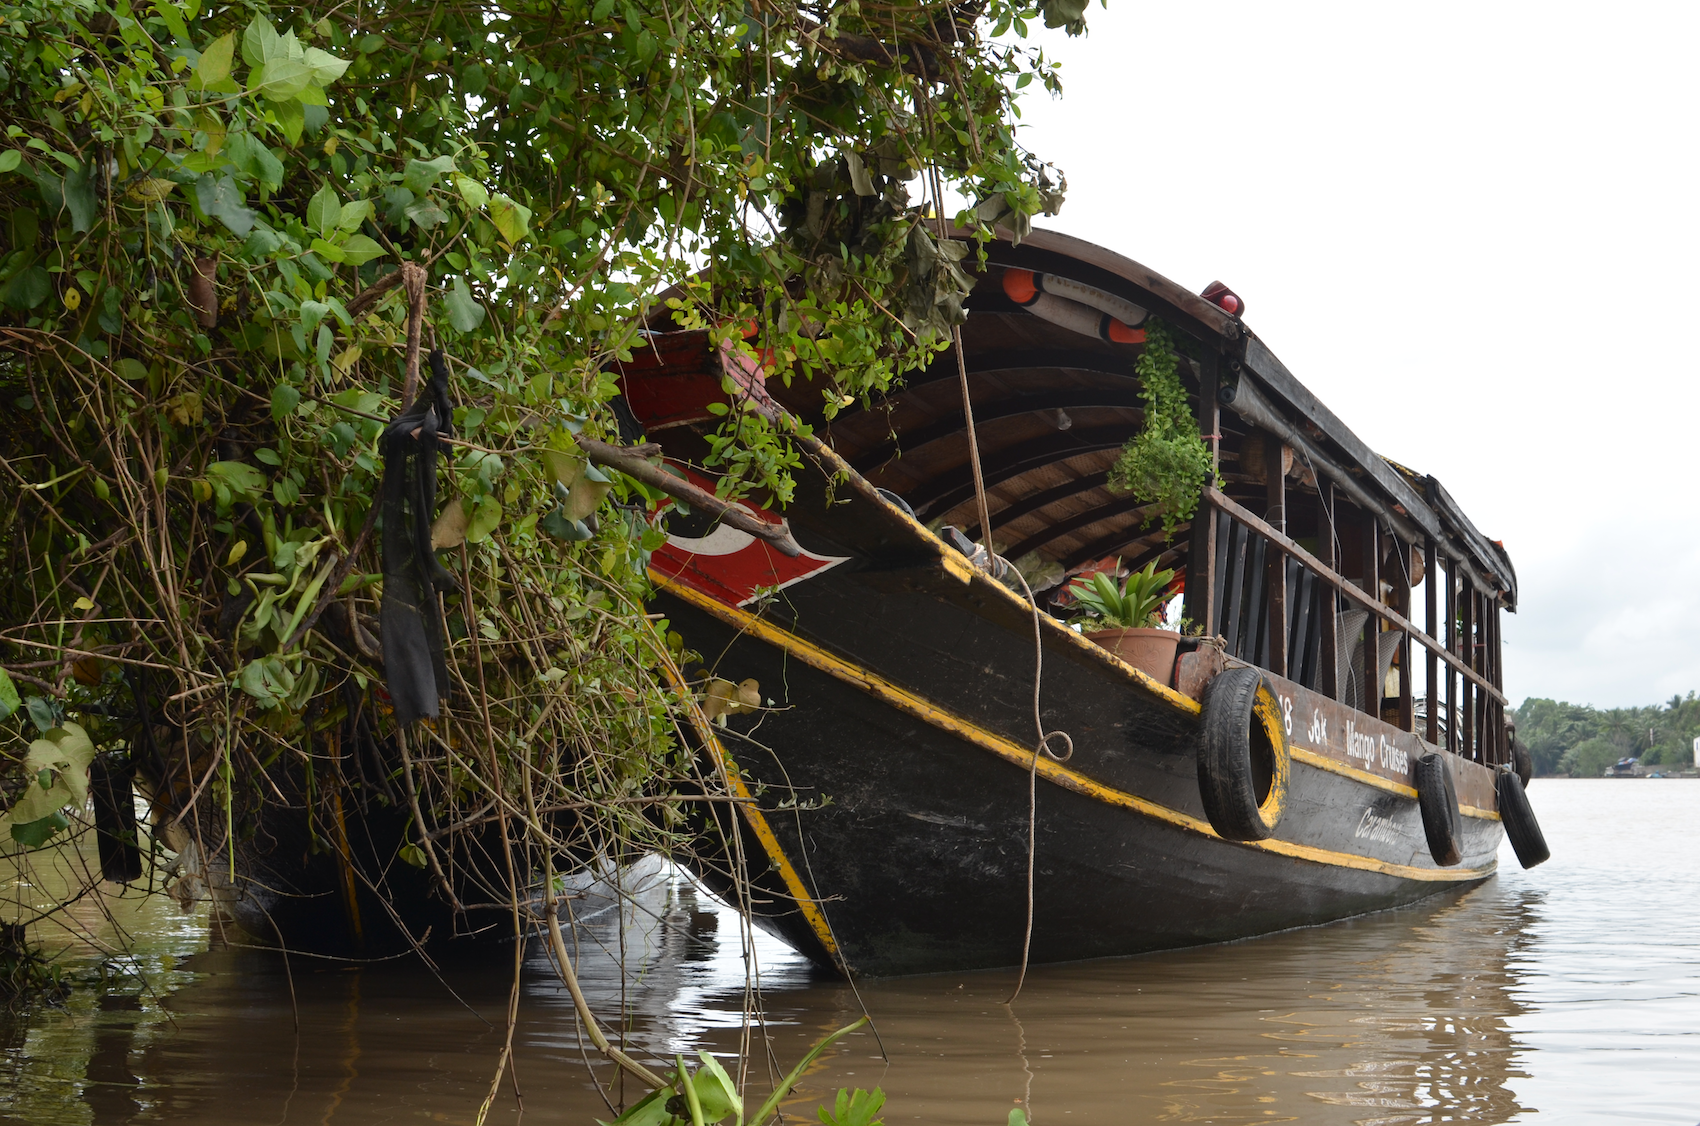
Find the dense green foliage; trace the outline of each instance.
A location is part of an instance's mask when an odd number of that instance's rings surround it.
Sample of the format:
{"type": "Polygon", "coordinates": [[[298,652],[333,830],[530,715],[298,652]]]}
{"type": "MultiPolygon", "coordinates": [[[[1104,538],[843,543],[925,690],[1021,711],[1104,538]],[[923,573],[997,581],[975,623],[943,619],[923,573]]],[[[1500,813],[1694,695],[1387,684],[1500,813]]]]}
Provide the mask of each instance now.
{"type": "Polygon", "coordinates": [[[1140,432],[1127,442],[1109,474],[1110,488],[1132,493],[1137,498],[1155,504],[1165,532],[1172,533],[1178,524],[1191,519],[1199,502],[1202,487],[1213,482],[1211,453],[1202,439],[1179,374],[1180,359],[1167,326],[1154,317],[1145,322],[1146,344],[1135,364],[1145,413],[1140,432]]]}
{"type": "MultiPolygon", "coordinates": [[[[881,392],[940,348],[962,315],[973,244],[937,238],[937,201],[950,191],[977,203],[959,221],[1020,226],[1058,201],[1049,176],[1014,140],[1017,91],[1057,83],[1043,56],[1021,43],[1033,18],[1079,30],[1080,0],[950,5],[642,0],[309,6],[173,0],[7,0],[0,11],[0,261],[0,469],[10,501],[0,513],[0,660],[27,699],[6,721],[5,806],[38,781],[43,794],[81,795],[82,751],[130,753],[150,791],[168,807],[198,800],[207,856],[250,838],[279,768],[294,770],[321,843],[343,801],[395,803],[417,786],[423,810],[396,856],[437,869],[429,825],[495,806],[537,859],[558,844],[538,810],[583,809],[575,833],[667,847],[671,819],[641,811],[689,768],[676,734],[702,683],[686,684],[678,639],[644,616],[647,554],[663,539],[645,486],[586,468],[578,438],[618,439],[610,362],[631,353],[647,316],[765,354],[776,379],[813,381],[826,414],[881,392]],[[428,270],[424,337],[447,351],[459,444],[438,486],[450,519],[441,558],[462,588],[446,598],[454,707],[413,739],[418,761],[372,779],[341,751],[350,731],[394,748],[371,637],[381,577],[368,519],[381,471],[377,434],[400,407],[409,304],[395,277],[402,262],[428,270]]],[[[797,456],[785,428],[729,401],[707,465],[723,491],[783,505],[797,456]]],[[[12,839],[40,846],[66,821],[34,795],[12,839]]]]}
{"type": "Polygon", "coordinates": [[[1700,735],[1700,702],[1692,691],[1686,697],[1674,696],[1665,704],[1604,710],[1541,698],[1527,698],[1514,714],[1519,740],[1529,747],[1538,775],[1565,774],[1581,777],[1596,777],[1623,757],[1637,756],[1645,766],[1693,767],[1693,739],[1700,735]]]}

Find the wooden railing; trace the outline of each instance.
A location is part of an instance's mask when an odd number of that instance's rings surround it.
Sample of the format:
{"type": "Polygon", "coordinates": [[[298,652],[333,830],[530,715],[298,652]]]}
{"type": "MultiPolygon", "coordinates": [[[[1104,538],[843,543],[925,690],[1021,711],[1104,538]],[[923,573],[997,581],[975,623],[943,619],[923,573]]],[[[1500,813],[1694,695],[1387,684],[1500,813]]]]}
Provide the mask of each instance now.
{"type": "MultiPolygon", "coordinates": [[[[1214,488],[1205,488],[1195,525],[1191,574],[1210,581],[1187,611],[1211,634],[1225,637],[1230,653],[1380,718],[1385,670],[1395,660],[1399,669],[1398,726],[1417,732],[1412,696],[1412,644],[1425,650],[1428,698],[1421,732],[1429,742],[1488,765],[1510,762],[1503,718],[1507,701],[1500,686],[1498,601],[1460,582],[1453,568],[1446,569],[1445,628],[1440,627],[1438,550],[1434,541],[1423,544],[1426,631],[1408,618],[1410,581],[1392,583],[1405,606],[1390,605],[1378,599],[1381,528],[1369,514],[1363,552],[1367,573],[1361,585],[1339,574],[1334,565],[1335,526],[1330,516],[1319,529],[1318,546],[1328,558],[1319,558],[1278,528],[1214,488]],[[1354,608],[1364,613],[1361,636],[1340,637],[1341,623],[1355,623],[1354,608]],[[1362,645],[1361,653],[1341,662],[1340,643],[1362,645]],[[1445,702],[1436,699],[1444,666],[1445,702]]],[[[1284,482],[1271,487],[1270,511],[1285,512],[1284,482]]],[[[1332,489],[1323,483],[1320,500],[1324,514],[1333,513],[1332,489]]]]}

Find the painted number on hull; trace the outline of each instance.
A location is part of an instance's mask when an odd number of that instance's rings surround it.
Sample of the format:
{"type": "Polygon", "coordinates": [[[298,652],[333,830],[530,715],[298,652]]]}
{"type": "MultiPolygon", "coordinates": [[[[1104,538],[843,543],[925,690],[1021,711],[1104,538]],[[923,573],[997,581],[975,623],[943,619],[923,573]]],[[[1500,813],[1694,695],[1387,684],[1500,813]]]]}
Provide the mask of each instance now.
{"type": "MultiPolygon", "coordinates": [[[[1347,758],[1402,774],[1409,775],[1409,753],[1383,735],[1373,735],[1359,732],[1354,721],[1347,719],[1345,732],[1347,758]]],[[[1313,708],[1305,736],[1305,743],[1314,748],[1325,748],[1329,746],[1329,721],[1320,708],[1313,708]]],[[[1279,695],[1285,729],[1290,740],[1294,735],[1293,713],[1294,701],[1289,695],[1279,695]]]]}

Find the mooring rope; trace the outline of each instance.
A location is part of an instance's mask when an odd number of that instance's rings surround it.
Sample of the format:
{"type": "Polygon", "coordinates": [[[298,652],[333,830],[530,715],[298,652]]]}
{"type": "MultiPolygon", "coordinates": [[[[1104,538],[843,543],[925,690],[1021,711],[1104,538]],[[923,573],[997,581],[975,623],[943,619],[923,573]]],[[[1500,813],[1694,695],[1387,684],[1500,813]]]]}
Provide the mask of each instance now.
{"type": "MultiPolygon", "coordinates": [[[[987,573],[995,578],[1000,563],[1010,569],[1020,581],[1033,616],[1035,643],[1035,671],[1033,683],[1033,712],[1037,737],[1029,770],[1029,803],[1026,886],[1026,915],[1021,962],[1015,990],[1004,1004],[1012,1004],[1023,987],[1029,960],[1035,910],[1036,808],[1036,773],[1040,752],[1058,762],[1066,762],[1073,756],[1072,738],[1064,731],[1046,732],[1043,727],[1041,697],[1043,653],[1041,612],[1025,576],[1010,562],[996,555],[993,547],[992,528],[974,422],[968,374],[960,325],[952,325],[952,340],[956,357],[971,472],[980,521],[987,573]],[[1067,749],[1061,754],[1051,751],[1050,741],[1057,738],[1063,739],[1067,749]]],[[[937,166],[933,164],[928,170],[931,181],[938,237],[941,241],[948,237],[945,225],[943,192],[937,166]]],[[[930,132],[931,120],[928,114],[925,120],[930,132]]]]}
{"type": "Polygon", "coordinates": [[[1033,615],[1035,639],[1035,667],[1033,697],[1033,712],[1038,740],[1035,746],[1029,769],[1029,812],[1026,887],[1026,903],[1027,909],[1021,963],[1015,988],[1005,1004],[1012,1005],[1023,987],[1028,965],[1035,910],[1036,804],[1036,770],[1041,751],[1056,762],[1066,762],[1072,757],[1074,746],[1067,732],[1059,730],[1048,733],[1044,730],[1040,705],[1043,652],[1040,612],[1028,582],[1018,569],[1009,564],[1021,582],[1033,615]],[[1051,750],[1050,741],[1055,738],[1063,739],[1066,749],[1061,755],[1051,750]]]}

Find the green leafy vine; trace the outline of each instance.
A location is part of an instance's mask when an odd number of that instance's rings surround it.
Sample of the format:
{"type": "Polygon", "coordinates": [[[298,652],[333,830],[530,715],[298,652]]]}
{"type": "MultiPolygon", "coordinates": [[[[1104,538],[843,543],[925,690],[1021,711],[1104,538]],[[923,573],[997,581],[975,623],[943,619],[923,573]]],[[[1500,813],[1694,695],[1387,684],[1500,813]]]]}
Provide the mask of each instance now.
{"type": "Polygon", "coordinates": [[[1126,443],[1109,473],[1109,486],[1155,504],[1165,533],[1172,534],[1178,525],[1193,518],[1203,486],[1214,478],[1210,453],[1202,438],[1178,373],[1180,360],[1167,326],[1154,317],[1146,322],[1146,344],[1135,365],[1145,415],[1140,432],[1126,443]]]}

